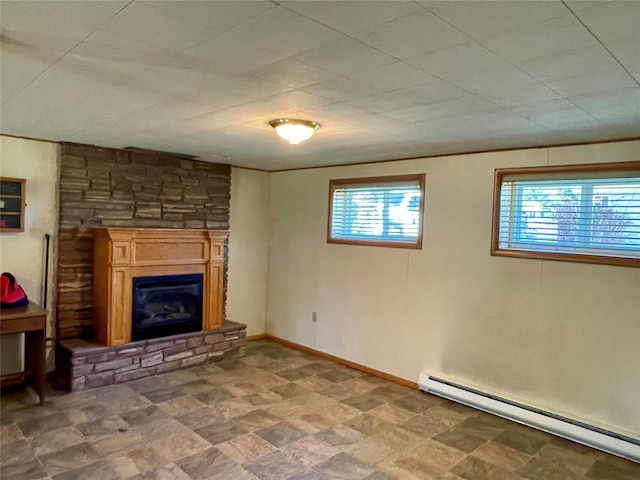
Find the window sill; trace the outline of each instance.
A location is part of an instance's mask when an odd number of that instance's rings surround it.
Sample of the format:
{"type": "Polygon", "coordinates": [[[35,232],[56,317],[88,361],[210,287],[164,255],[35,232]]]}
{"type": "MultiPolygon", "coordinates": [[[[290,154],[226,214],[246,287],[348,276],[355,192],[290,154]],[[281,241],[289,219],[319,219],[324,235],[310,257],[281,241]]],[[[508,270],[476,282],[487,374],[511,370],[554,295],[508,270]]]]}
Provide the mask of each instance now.
{"type": "Polygon", "coordinates": [[[562,253],[507,249],[492,248],[491,253],[492,256],[499,256],[519,258],[545,260],[595,264],[606,265],[632,267],[640,268],[640,258],[633,258],[617,257],[601,255],[562,253]]]}

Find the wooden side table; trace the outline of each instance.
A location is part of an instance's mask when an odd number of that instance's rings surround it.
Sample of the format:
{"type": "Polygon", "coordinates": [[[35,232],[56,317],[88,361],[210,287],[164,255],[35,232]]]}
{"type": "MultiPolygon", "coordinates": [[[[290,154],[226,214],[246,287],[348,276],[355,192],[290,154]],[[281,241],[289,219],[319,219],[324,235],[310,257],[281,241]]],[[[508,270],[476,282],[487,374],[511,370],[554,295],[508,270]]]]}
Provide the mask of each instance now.
{"type": "Polygon", "coordinates": [[[31,303],[25,307],[0,309],[0,335],[25,333],[25,373],[29,378],[29,384],[40,397],[40,404],[44,404],[45,396],[45,347],[47,311],[38,305],[31,303]]]}

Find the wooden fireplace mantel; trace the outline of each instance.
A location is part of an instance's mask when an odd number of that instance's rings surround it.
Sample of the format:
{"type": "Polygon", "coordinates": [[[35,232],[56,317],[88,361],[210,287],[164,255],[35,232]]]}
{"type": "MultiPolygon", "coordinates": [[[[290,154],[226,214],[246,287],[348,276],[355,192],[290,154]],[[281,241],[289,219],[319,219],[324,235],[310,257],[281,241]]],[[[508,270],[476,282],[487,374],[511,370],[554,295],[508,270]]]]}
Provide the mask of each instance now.
{"type": "Polygon", "coordinates": [[[94,228],[94,254],[93,317],[96,340],[101,344],[108,346],[122,345],[131,342],[133,277],[203,273],[203,330],[213,330],[221,327],[223,319],[223,306],[224,244],[228,235],[227,231],[215,230],[124,228],[94,228]]]}

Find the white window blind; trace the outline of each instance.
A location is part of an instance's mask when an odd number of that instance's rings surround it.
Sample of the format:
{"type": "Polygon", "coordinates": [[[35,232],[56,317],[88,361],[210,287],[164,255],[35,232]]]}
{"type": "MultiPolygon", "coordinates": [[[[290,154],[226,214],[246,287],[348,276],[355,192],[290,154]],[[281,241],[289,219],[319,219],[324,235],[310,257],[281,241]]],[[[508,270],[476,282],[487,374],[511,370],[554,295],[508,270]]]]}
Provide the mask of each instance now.
{"type": "Polygon", "coordinates": [[[632,258],[640,258],[640,171],[632,172],[604,172],[586,175],[574,174],[547,174],[539,178],[515,175],[503,178],[500,191],[499,249],[632,258]]]}
{"type": "Polygon", "coordinates": [[[386,181],[382,180],[352,183],[341,183],[349,180],[331,182],[330,234],[329,240],[345,240],[345,243],[391,243],[416,245],[421,237],[422,218],[421,219],[424,176],[414,176],[405,180],[397,179],[386,181]]]}

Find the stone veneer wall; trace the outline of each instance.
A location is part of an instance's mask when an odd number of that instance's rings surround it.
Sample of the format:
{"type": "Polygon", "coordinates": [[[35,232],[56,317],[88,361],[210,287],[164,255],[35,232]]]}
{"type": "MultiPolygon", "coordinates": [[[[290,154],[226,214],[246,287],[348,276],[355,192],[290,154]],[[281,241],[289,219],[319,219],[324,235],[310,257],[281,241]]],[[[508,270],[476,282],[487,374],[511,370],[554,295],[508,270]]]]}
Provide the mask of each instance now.
{"type": "Polygon", "coordinates": [[[168,337],[135,342],[115,347],[100,346],[81,339],[62,340],[58,343],[56,357],[59,364],[56,377],[57,386],[69,391],[73,391],[120,383],[166,372],[219,360],[243,356],[246,339],[246,326],[235,322],[225,321],[219,330],[196,332],[168,337]]]}
{"type": "MultiPolygon", "coordinates": [[[[231,166],[226,164],[216,164],[184,159],[162,154],[151,154],[65,143],[62,147],[60,178],[60,210],[59,214],[56,328],[56,338],[92,338],[93,227],[123,227],[229,229],[231,166]]],[[[226,283],[227,266],[225,261],[224,291],[226,300],[226,283]]]]}

